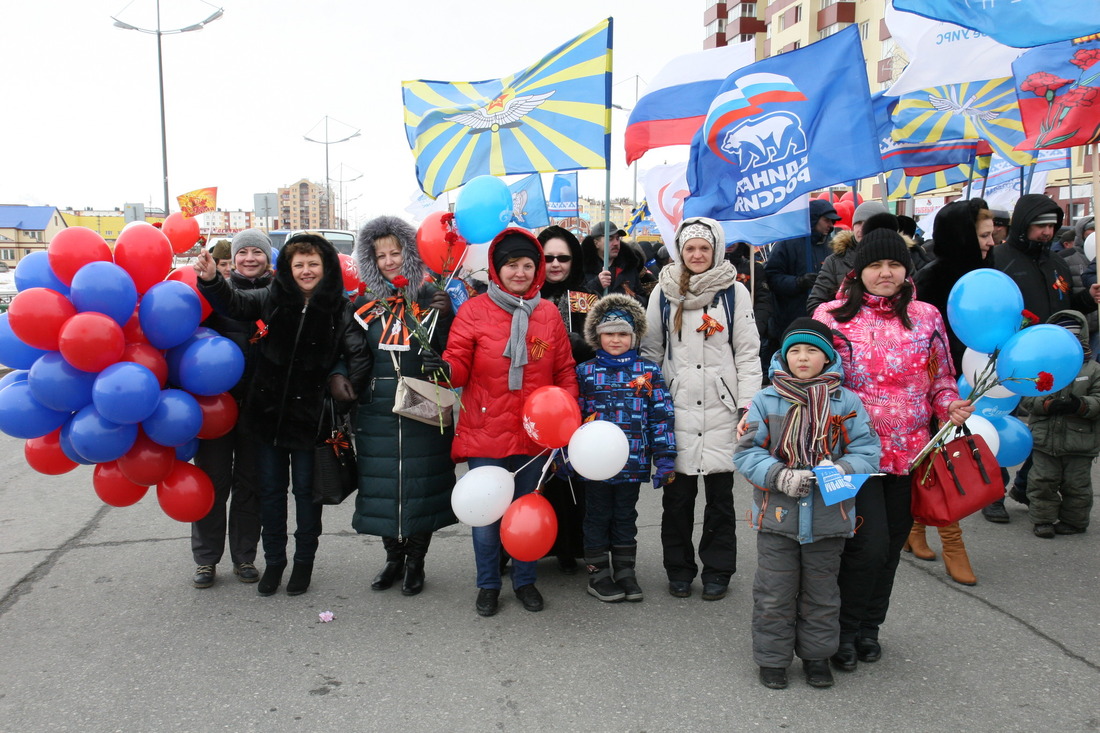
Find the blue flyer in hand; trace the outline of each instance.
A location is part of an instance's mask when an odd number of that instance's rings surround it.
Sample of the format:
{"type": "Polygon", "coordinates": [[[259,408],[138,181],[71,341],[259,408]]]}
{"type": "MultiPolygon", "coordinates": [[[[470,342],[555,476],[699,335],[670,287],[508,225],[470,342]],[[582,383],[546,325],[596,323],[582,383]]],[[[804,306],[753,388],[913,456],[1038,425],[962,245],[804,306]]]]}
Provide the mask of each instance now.
{"type": "Polygon", "coordinates": [[[820,489],[825,505],[833,505],[847,499],[855,497],[862,485],[872,474],[860,474],[846,475],[832,466],[819,466],[812,469],[816,476],[819,489],[820,489]]]}

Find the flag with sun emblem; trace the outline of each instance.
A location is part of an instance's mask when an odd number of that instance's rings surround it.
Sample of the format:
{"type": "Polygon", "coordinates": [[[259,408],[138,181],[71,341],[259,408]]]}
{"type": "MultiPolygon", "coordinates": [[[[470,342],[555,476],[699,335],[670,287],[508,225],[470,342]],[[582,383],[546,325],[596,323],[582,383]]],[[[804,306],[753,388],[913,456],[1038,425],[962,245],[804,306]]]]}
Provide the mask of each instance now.
{"type": "Polygon", "coordinates": [[[608,18],[565,43],[528,68],[504,78],[477,82],[409,81],[402,83],[406,134],[416,162],[416,174],[422,189],[431,196],[456,188],[476,176],[607,168],[610,146],[610,107],[612,19],[608,18]]]}
{"type": "Polygon", "coordinates": [[[1031,152],[1017,151],[1012,149],[1025,139],[1013,78],[1009,77],[950,85],[923,90],[901,96],[894,112],[893,140],[904,142],[934,142],[942,140],[985,139],[997,153],[1011,160],[1017,165],[1027,165],[1035,162],[1031,152]]]}

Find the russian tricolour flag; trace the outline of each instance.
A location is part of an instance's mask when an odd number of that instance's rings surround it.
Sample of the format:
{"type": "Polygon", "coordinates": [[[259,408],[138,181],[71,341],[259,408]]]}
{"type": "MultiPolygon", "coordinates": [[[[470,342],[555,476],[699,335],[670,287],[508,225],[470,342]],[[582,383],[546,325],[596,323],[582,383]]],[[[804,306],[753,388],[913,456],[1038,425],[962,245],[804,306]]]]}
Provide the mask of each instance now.
{"type": "Polygon", "coordinates": [[[694,135],[702,126],[712,103],[726,78],[735,71],[754,62],[755,43],[741,43],[680,56],[672,60],[654,77],[646,94],[641,97],[631,113],[625,135],[625,147],[627,164],[633,163],[649,149],[672,145],[690,145],[694,135]]]}

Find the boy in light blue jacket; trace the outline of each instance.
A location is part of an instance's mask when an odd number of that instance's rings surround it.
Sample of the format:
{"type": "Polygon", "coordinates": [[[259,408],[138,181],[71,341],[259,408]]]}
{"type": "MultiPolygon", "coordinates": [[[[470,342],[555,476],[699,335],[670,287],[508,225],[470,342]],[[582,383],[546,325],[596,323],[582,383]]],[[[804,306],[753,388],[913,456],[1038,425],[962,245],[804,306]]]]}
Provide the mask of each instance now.
{"type": "Polygon", "coordinates": [[[807,682],[814,687],[830,687],[833,683],[828,660],[838,649],[840,600],[837,577],[845,541],[855,530],[854,497],[828,506],[816,486],[812,467],[829,464],[845,474],[875,473],[879,467],[881,443],[858,396],[841,386],[843,375],[827,326],[810,318],[798,318],[790,325],[770,365],[771,386],[760,390],[753,399],[733,459],[739,471],[754,485],[752,524],[757,531],[758,565],[753,587],[754,605],[752,624],[754,661],[759,665],[761,683],[776,690],[787,686],[787,669],[796,653],[802,660],[807,682]]]}

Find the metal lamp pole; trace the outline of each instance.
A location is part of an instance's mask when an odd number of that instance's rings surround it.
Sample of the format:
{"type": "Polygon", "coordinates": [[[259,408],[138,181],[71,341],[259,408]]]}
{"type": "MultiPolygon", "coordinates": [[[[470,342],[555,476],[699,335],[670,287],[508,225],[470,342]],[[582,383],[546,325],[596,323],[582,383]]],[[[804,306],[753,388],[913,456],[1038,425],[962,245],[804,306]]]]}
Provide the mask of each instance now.
{"type": "Polygon", "coordinates": [[[201,30],[205,26],[221,18],[224,13],[223,9],[208,3],[211,7],[215,7],[215,11],[205,19],[197,23],[181,28],[165,30],[161,29],[160,14],[160,0],[156,0],[156,29],[147,29],[138,27],[120,20],[116,16],[111,16],[115,26],[125,30],[132,30],[155,35],[157,50],[162,157],[164,205],[164,215],[167,216],[170,210],[170,201],[168,175],[166,123],[162,46],[161,37],[165,35],[169,35],[201,30]]]}
{"type": "Polygon", "coordinates": [[[302,137],[307,141],[325,145],[325,219],[322,223],[322,228],[331,228],[331,201],[332,199],[330,187],[329,162],[329,146],[333,144],[337,144],[351,139],[360,135],[362,131],[355,129],[353,133],[345,137],[335,140],[329,140],[328,122],[330,118],[326,115],[323,119],[325,134],[324,140],[318,140],[305,135],[302,137]]]}

